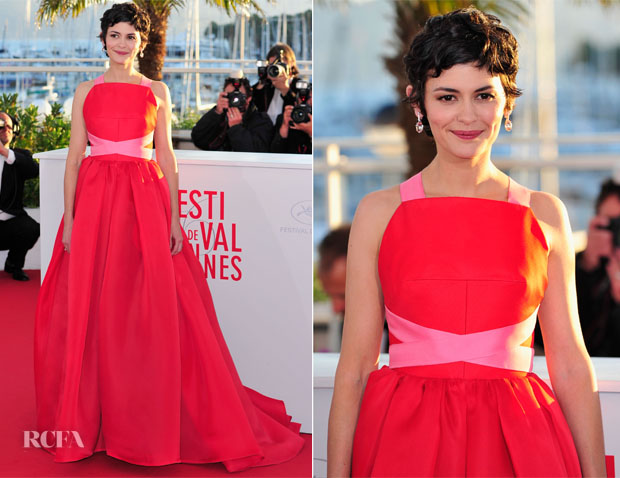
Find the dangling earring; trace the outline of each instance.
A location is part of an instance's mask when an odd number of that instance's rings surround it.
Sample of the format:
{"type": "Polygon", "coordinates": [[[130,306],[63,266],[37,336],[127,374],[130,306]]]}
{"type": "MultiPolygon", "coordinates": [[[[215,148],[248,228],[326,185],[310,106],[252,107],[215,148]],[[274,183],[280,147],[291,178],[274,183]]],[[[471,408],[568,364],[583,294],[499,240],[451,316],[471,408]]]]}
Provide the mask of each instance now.
{"type": "Polygon", "coordinates": [[[144,58],[144,50],[141,50],[139,56],[141,57],[139,58],[144,58]]]}
{"type": "Polygon", "coordinates": [[[421,133],[424,131],[424,126],[421,120],[422,118],[422,114],[419,112],[417,112],[416,115],[417,116],[416,131],[419,135],[421,133]]]}
{"type": "Polygon", "coordinates": [[[512,130],[512,123],[510,119],[509,115],[505,117],[505,124],[504,126],[506,131],[509,132],[512,130]]]}

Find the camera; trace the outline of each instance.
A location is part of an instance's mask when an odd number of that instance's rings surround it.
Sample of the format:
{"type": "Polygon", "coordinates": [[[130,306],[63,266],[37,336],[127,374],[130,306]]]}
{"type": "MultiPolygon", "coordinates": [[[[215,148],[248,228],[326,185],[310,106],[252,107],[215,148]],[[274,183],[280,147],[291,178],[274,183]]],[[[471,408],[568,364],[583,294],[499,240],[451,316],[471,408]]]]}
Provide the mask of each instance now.
{"type": "Polygon", "coordinates": [[[310,97],[312,85],[305,81],[298,80],[296,84],[297,97],[300,103],[294,107],[291,113],[291,118],[294,123],[304,123],[310,121],[310,116],[312,113],[312,107],[306,103],[310,97]]]}
{"type": "Polygon", "coordinates": [[[288,74],[288,65],[280,60],[276,60],[274,63],[269,65],[266,70],[267,75],[271,78],[275,78],[282,74],[288,74]]]}
{"type": "Polygon", "coordinates": [[[246,110],[246,104],[247,96],[240,91],[241,81],[234,79],[226,84],[234,86],[234,91],[230,92],[225,96],[229,102],[229,107],[233,107],[238,108],[241,113],[244,113],[246,110]]]}
{"type": "Polygon", "coordinates": [[[257,61],[257,68],[259,80],[263,82],[268,81],[270,81],[267,75],[267,68],[269,64],[267,61],[257,61]]]}
{"type": "Polygon", "coordinates": [[[598,226],[599,229],[609,230],[612,234],[612,242],[614,249],[620,248],[620,216],[618,217],[610,218],[608,226],[598,226]]]}

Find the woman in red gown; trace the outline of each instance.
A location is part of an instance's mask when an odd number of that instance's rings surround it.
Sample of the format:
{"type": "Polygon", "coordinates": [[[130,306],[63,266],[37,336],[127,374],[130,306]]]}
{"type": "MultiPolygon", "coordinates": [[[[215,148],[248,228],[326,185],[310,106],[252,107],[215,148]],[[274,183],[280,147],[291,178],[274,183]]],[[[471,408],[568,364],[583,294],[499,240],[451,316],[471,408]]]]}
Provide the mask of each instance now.
{"type": "Polygon", "coordinates": [[[148,16],[132,3],[116,4],[102,16],[102,42],[110,60],[110,68],[96,80],[82,83],[77,88],[73,105],[71,138],[65,173],[65,211],[38,303],[35,336],[35,374],[39,431],[72,431],[79,435],[60,447],[47,448],[59,463],[79,460],[99,451],[131,463],[145,465],[223,462],[229,471],[280,463],[297,455],[303,445],[298,424],[292,423],[282,403],[242,386],[221,332],[204,275],[179,223],[177,167],[171,144],[171,102],[165,83],[148,80],[133,69],[134,58],[144,49],[149,29],[148,16]],[[88,140],[91,146],[90,156],[83,158],[88,140]],[[151,160],[154,140],[157,160],[151,160]]]}
{"type": "Polygon", "coordinates": [[[582,339],[577,312],[570,228],[563,203],[550,194],[525,189],[495,167],[489,158],[504,117],[507,131],[515,98],[521,94],[514,83],[518,65],[516,40],[497,18],[469,8],[429,19],[404,58],[409,82],[406,93],[417,118],[416,131],[432,133],[438,153],[424,170],[398,186],[369,194],[361,201],[353,221],[348,254],[345,326],[329,422],[328,476],[586,476],[603,476],[605,471],[601,413],[594,373],[582,339]],[[538,316],[543,333],[548,367],[554,391],[532,372],[532,334],[538,316]],[[390,365],[377,370],[384,316],[389,323],[390,365]]]}

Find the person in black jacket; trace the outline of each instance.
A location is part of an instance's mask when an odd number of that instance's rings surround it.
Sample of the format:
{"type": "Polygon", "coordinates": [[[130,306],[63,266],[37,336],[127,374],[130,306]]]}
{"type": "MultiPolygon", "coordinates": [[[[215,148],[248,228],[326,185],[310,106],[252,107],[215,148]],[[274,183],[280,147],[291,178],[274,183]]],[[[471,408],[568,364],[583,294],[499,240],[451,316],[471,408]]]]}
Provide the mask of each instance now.
{"type": "MultiPolygon", "coordinates": [[[[575,255],[575,275],[579,317],[585,344],[588,352],[591,356],[612,357],[620,357],[620,184],[608,179],[602,185],[595,203],[595,215],[589,222],[587,233],[587,244],[584,250],[575,255]]],[[[542,349],[543,343],[538,323],[534,334],[537,350],[542,349]]]]}
{"type": "Polygon", "coordinates": [[[297,94],[296,85],[299,80],[297,76],[299,72],[296,62],[296,56],[292,49],[289,45],[282,43],[277,43],[271,48],[267,54],[267,59],[268,63],[263,72],[259,69],[259,81],[253,87],[254,103],[260,112],[266,112],[269,116],[273,124],[275,124],[278,116],[284,112],[285,106],[295,104],[297,94]],[[277,71],[277,75],[269,74],[272,70],[273,74],[277,71]]]}
{"type": "Polygon", "coordinates": [[[576,284],[580,319],[587,350],[593,356],[620,357],[620,248],[618,243],[620,238],[620,185],[610,179],[603,183],[595,204],[596,215],[590,221],[588,231],[587,248],[576,255],[576,284]]]}
{"type": "Polygon", "coordinates": [[[268,152],[273,134],[273,126],[268,116],[264,113],[258,111],[252,102],[252,91],[247,78],[228,78],[225,83],[224,90],[220,92],[216,106],[206,113],[197,123],[192,130],[191,137],[194,144],[200,149],[215,151],[268,152]]]}
{"type": "Polygon", "coordinates": [[[312,91],[311,84],[301,81],[297,84],[302,86],[298,89],[298,95],[296,103],[297,111],[297,117],[293,118],[294,107],[288,104],[285,108],[283,114],[279,115],[276,124],[274,137],[271,146],[271,152],[279,153],[300,154],[312,154],[312,91]]]}
{"type": "Polygon", "coordinates": [[[30,279],[23,271],[26,254],[36,243],[40,234],[40,225],[26,213],[23,207],[23,197],[24,183],[26,179],[37,177],[39,173],[39,166],[29,151],[22,149],[10,149],[9,146],[19,125],[11,116],[0,111],[0,250],[9,250],[5,263],[4,270],[13,276],[13,280],[26,281],[30,279]]]}

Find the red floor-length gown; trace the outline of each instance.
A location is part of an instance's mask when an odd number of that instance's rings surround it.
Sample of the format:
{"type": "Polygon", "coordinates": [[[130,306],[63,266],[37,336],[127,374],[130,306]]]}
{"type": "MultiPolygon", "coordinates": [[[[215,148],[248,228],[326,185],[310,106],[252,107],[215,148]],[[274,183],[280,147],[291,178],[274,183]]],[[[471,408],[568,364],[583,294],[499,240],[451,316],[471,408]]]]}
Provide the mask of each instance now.
{"type": "Polygon", "coordinates": [[[533,352],[531,346],[537,311],[547,285],[548,247],[542,231],[529,205],[530,191],[511,180],[508,201],[455,197],[425,198],[420,173],[400,185],[402,202],[387,225],[380,248],[378,267],[390,333],[390,365],[370,374],[365,391],[354,440],[352,476],[582,476],[571,433],[551,389],[531,371],[533,352]]]}
{"type": "Polygon", "coordinates": [[[157,115],[156,99],[146,78],[139,84],[105,83],[101,75],[85,98],[83,113],[91,147],[91,155],[84,159],[79,170],[70,253],[64,252],[62,242],[63,224],[59,229],[52,258],[40,291],[35,330],[35,371],[38,425],[39,431],[78,431],[84,446],[49,447],[58,462],[76,461],[103,449],[109,455],[134,464],[147,465],[222,462],[229,471],[284,462],[298,454],[303,445],[298,424],[292,423],[282,402],[264,396],[242,385],[219,327],[211,296],[202,270],[185,236],[181,254],[170,255],[170,197],[166,180],[147,146],[151,143],[157,115]]]}

